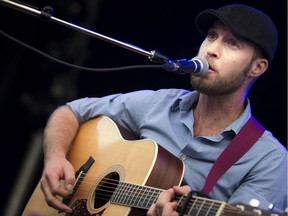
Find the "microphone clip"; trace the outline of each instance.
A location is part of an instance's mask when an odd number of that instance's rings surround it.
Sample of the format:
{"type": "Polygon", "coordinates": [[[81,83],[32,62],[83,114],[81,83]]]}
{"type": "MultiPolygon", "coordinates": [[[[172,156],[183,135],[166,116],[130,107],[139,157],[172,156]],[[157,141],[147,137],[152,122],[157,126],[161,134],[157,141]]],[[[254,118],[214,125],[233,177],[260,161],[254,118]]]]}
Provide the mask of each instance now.
{"type": "Polygon", "coordinates": [[[207,72],[209,68],[209,65],[206,59],[202,57],[198,56],[199,57],[195,57],[189,60],[185,59],[182,59],[174,61],[169,61],[164,65],[164,69],[168,71],[176,72],[182,74],[188,74],[201,77],[206,76],[207,72]]]}
{"type": "Polygon", "coordinates": [[[165,64],[164,65],[164,69],[167,71],[176,72],[180,74],[187,74],[189,73],[190,75],[190,72],[184,71],[179,71],[179,69],[183,67],[185,65],[186,65],[190,64],[189,60],[185,59],[181,59],[179,60],[170,60],[165,64]]]}
{"type": "Polygon", "coordinates": [[[54,13],[54,9],[50,6],[45,6],[41,12],[39,16],[40,19],[48,22],[50,20],[54,13]]]}
{"type": "Polygon", "coordinates": [[[169,57],[166,57],[168,56],[162,54],[158,51],[157,50],[153,50],[149,53],[151,54],[149,57],[150,61],[155,63],[159,63],[161,64],[165,63],[169,61],[169,57]]]}

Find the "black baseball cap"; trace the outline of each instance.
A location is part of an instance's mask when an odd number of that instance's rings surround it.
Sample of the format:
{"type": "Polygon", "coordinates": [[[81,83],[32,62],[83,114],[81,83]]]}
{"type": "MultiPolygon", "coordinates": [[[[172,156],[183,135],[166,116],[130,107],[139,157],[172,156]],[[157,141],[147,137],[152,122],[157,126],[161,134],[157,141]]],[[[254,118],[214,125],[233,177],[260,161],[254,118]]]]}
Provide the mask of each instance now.
{"type": "Polygon", "coordinates": [[[215,10],[213,9],[207,9],[199,13],[196,18],[195,23],[197,29],[201,33],[206,35],[213,22],[217,19],[221,20],[229,29],[232,33],[239,37],[249,41],[258,45],[264,52],[266,56],[268,61],[271,62],[273,58],[278,45],[278,35],[276,27],[271,19],[268,15],[257,9],[246,5],[240,4],[229,4],[215,10]]]}

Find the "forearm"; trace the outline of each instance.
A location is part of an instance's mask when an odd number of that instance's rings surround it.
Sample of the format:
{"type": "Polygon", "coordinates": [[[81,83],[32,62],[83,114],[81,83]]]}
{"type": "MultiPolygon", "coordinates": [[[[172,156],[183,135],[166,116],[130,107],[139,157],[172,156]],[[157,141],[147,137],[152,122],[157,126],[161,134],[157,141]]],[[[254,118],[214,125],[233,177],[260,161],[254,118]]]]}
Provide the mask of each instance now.
{"type": "Polygon", "coordinates": [[[69,149],[69,147],[78,129],[79,125],[77,120],[70,108],[66,106],[61,106],[53,112],[49,119],[44,132],[43,146],[44,150],[44,157],[45,161],[54,157],[65,157],[69,149]]]}

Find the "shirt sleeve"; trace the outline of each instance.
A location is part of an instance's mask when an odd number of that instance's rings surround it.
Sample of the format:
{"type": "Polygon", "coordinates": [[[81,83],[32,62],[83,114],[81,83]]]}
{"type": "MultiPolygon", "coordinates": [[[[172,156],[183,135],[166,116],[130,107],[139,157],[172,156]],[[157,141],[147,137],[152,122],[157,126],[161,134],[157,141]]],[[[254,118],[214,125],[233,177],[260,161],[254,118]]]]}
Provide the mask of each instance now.
{"type": "Polygon", "coordinates": [[[67,104],[73,112],[78,120],[79,124],[82,124],[92,118],[102,115],[108,116],[109,117],[131,132],[135,133],[139,133],[139,127],[150,105],[157,97],[158,93],[152,90],[142,90],[123,94],[115,94],[102,97],[98,98],[94,97],[88,97],[72,101],[67,103],[67,104]]]}

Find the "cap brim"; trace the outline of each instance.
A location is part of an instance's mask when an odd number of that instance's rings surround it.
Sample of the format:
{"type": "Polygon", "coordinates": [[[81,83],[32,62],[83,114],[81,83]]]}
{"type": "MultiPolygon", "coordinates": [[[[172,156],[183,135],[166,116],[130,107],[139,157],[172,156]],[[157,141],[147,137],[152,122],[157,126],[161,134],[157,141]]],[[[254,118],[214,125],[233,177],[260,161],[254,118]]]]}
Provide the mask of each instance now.
{"type": "Polygon", "coordinates": [[[198,31],[203,34],[205,35],[207,34],[209,29],[213,23],[215,21],[219,19],[221,21],[226,25],[231,32],[237,36],[243,37],[242,36],[242,35],[233,28],[232,27],[230,23],[215,10],[211,9],[207,9],[198,14],[198,15],[195,20],[195,25],[198,31]]]}

